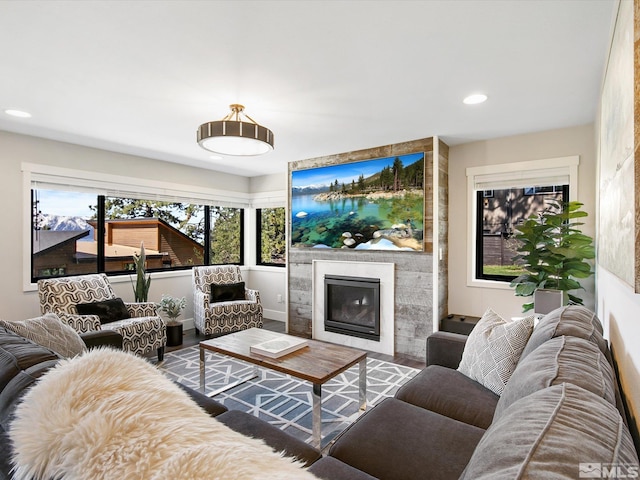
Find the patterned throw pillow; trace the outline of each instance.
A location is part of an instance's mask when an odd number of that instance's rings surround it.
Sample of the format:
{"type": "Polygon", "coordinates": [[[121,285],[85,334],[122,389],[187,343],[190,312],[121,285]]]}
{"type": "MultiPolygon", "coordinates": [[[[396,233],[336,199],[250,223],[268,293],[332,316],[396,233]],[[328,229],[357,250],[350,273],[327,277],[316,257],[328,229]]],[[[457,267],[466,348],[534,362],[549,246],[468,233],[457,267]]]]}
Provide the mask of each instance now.
{"type": "Polygon", "coordinates": [[[69,326],[65,324],[54,314],[47,314],[40,317],[19,321],[12,321],[0,320],[0,326],[4,327],[13,332],[55,352],[61,356],[69,359],[86,351],[86,346],[78,333],[69,326]]]}
{"type": "Polygon", "coordinates": [[[515,321],[508,321],[504,319],[490,309],[488,309],[472,331],[466,343],[461,362],[457,370],[481,384],[500,396],[504,388],[515,368],[532,332],[534,323],[534,315],[515,321]]]}

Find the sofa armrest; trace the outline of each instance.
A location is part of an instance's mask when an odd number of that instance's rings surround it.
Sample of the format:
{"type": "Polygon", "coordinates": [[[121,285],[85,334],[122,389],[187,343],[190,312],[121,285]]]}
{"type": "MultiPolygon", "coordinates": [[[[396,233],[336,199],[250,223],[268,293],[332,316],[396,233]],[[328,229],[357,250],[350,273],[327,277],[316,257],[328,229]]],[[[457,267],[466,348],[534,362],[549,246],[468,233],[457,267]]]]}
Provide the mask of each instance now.
{"type": "Polygon", "coordinates": [[[130,316],[134,318],[143,317],[149,317],[158,316],[157,311],[157,307],[155,303],[151,302],[125,302],[125,305],[130,316]]]}
{"type": "Polygon", "coordinates": [[[258,290],[250,289],[245,289],[245,299],[256,303],[260,303],[260,297],[259,292],[258,290]]]}
{"type": "Polygon", "coordinates": [[[194,298],[194,304],[201,305],[206,309],[210,306],[209,305],[210,295],[197,289],[195,289],[193,294],[194,298]]]}
{"type": "Polygon", "coordinates": [[[256,417],[249,413],[237,410],[230,410],[216,417],[222,423],[233,430],[246,436],[263,440],[269,447],[287,457],[292,457],[308,466],[314,463],[322,457],[321,452],[303,441],[260,418],[256,417]]]}
{"type": "Polygon", "coordinates": [[[58,316],[62,322],[70,326],[79,333],[84,333],[86,332],[100,330],[101,326],[100,318],[96,315],[85,315],[61,313],[57,313],[58,316]]]}
{"type": "Polygon", "coordinates": [[[310,472],[320,479],[341,480],[377,480],[375,477],[371,476],[365,472],[357,469],[331,456],[325,456],[311,465],[308,470],[310,472]]]}
{"type": "Polygon", "coordinates": [[[454,333],[440,331],[434,333],[427,338],[426,349],[426,365],[439,365],[453,369],[457,369],[461,360],[464,349],[468,336],[454,333]]]}
{"type": "Polygon", "coordinates": [[[174,381],[178,386],[188,394],[191,398],[196,403],[204,410],[210,415],[214,417],[219,415],[229,410],[224,406],[224,405],[209,397],[196,390],[182,384],[176,381],[174,381]]]}
{"type": "Polygon", "coordinates": [[[102,346],[108,346],[113,347],[119,350],[122,350],[123,338],[121,334],[113,330],[108,330],[100,330],[92,331],[80,334],[80,336],[89,349],[102,346]]]}

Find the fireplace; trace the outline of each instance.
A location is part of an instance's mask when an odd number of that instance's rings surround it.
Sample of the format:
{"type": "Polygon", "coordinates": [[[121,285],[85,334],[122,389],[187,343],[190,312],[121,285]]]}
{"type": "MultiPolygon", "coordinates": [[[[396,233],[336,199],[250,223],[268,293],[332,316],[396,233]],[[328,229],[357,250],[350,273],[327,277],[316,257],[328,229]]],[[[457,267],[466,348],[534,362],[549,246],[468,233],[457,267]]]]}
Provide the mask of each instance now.
{"type": "Polygon", "coordinates": [[[380,341],[380,278],[355,277],[325,274],[324,279],[324,327],[325,331],[354,336],[376,341],[380,341]]]}

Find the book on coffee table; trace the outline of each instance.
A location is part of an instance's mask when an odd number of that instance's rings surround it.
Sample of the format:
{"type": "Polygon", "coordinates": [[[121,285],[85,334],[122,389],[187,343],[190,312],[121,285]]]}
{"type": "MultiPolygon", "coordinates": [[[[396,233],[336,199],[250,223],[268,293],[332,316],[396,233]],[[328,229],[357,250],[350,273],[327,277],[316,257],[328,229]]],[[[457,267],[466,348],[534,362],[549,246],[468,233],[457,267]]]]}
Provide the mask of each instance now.
{"type": "Polygon", "coordinates": [[[305,347],[309,344],[306,339],[296,337],[287,335],[284,335],[279,337],[253,345],[250,348],[251,353],[255,353],[273,358],[277,358],[288,354],[305,347]]]}

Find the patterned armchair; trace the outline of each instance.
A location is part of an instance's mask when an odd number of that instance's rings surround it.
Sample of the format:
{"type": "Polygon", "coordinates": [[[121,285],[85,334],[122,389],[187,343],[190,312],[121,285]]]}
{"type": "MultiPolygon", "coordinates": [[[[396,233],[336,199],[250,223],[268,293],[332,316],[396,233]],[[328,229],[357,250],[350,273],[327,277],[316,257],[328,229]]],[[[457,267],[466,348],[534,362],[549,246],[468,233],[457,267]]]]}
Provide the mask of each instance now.
{"type": "Polygon", "coordinates": [[[166,329],[163,319],[157,315],[155,304],[151,302],[141,303],[124,303],[131,318],[101,324],[100,318],[96,315],[79,315],[76,305],[83,303],[100,302],[117,298],[110,284],[106,275],[102,273],[79,276],[38,280],[38,289],[42,314],[49,313],[55,313],[63,321],[80,333],[98,330],[115,330],[123,336],[123,350],[136,354],[143,355],[156,349],[159,361],[163,360],[166,341],[166,329]]]}
{"type": "Polygon", "coordinates": [[[194,294],[194,320],[196,332],[202,332],[207,338],[215,334],[228,333],[254,327],[262,328],[263,322],[263,311],[258,290],[244,289],[244,299],[225,301],[212,302],[211,296],[212,284],[215,288],[221,285],[230,286],[243,282],[239,266],[233,265],[194,267],[192,271],[192,275],[194,294]]]}

